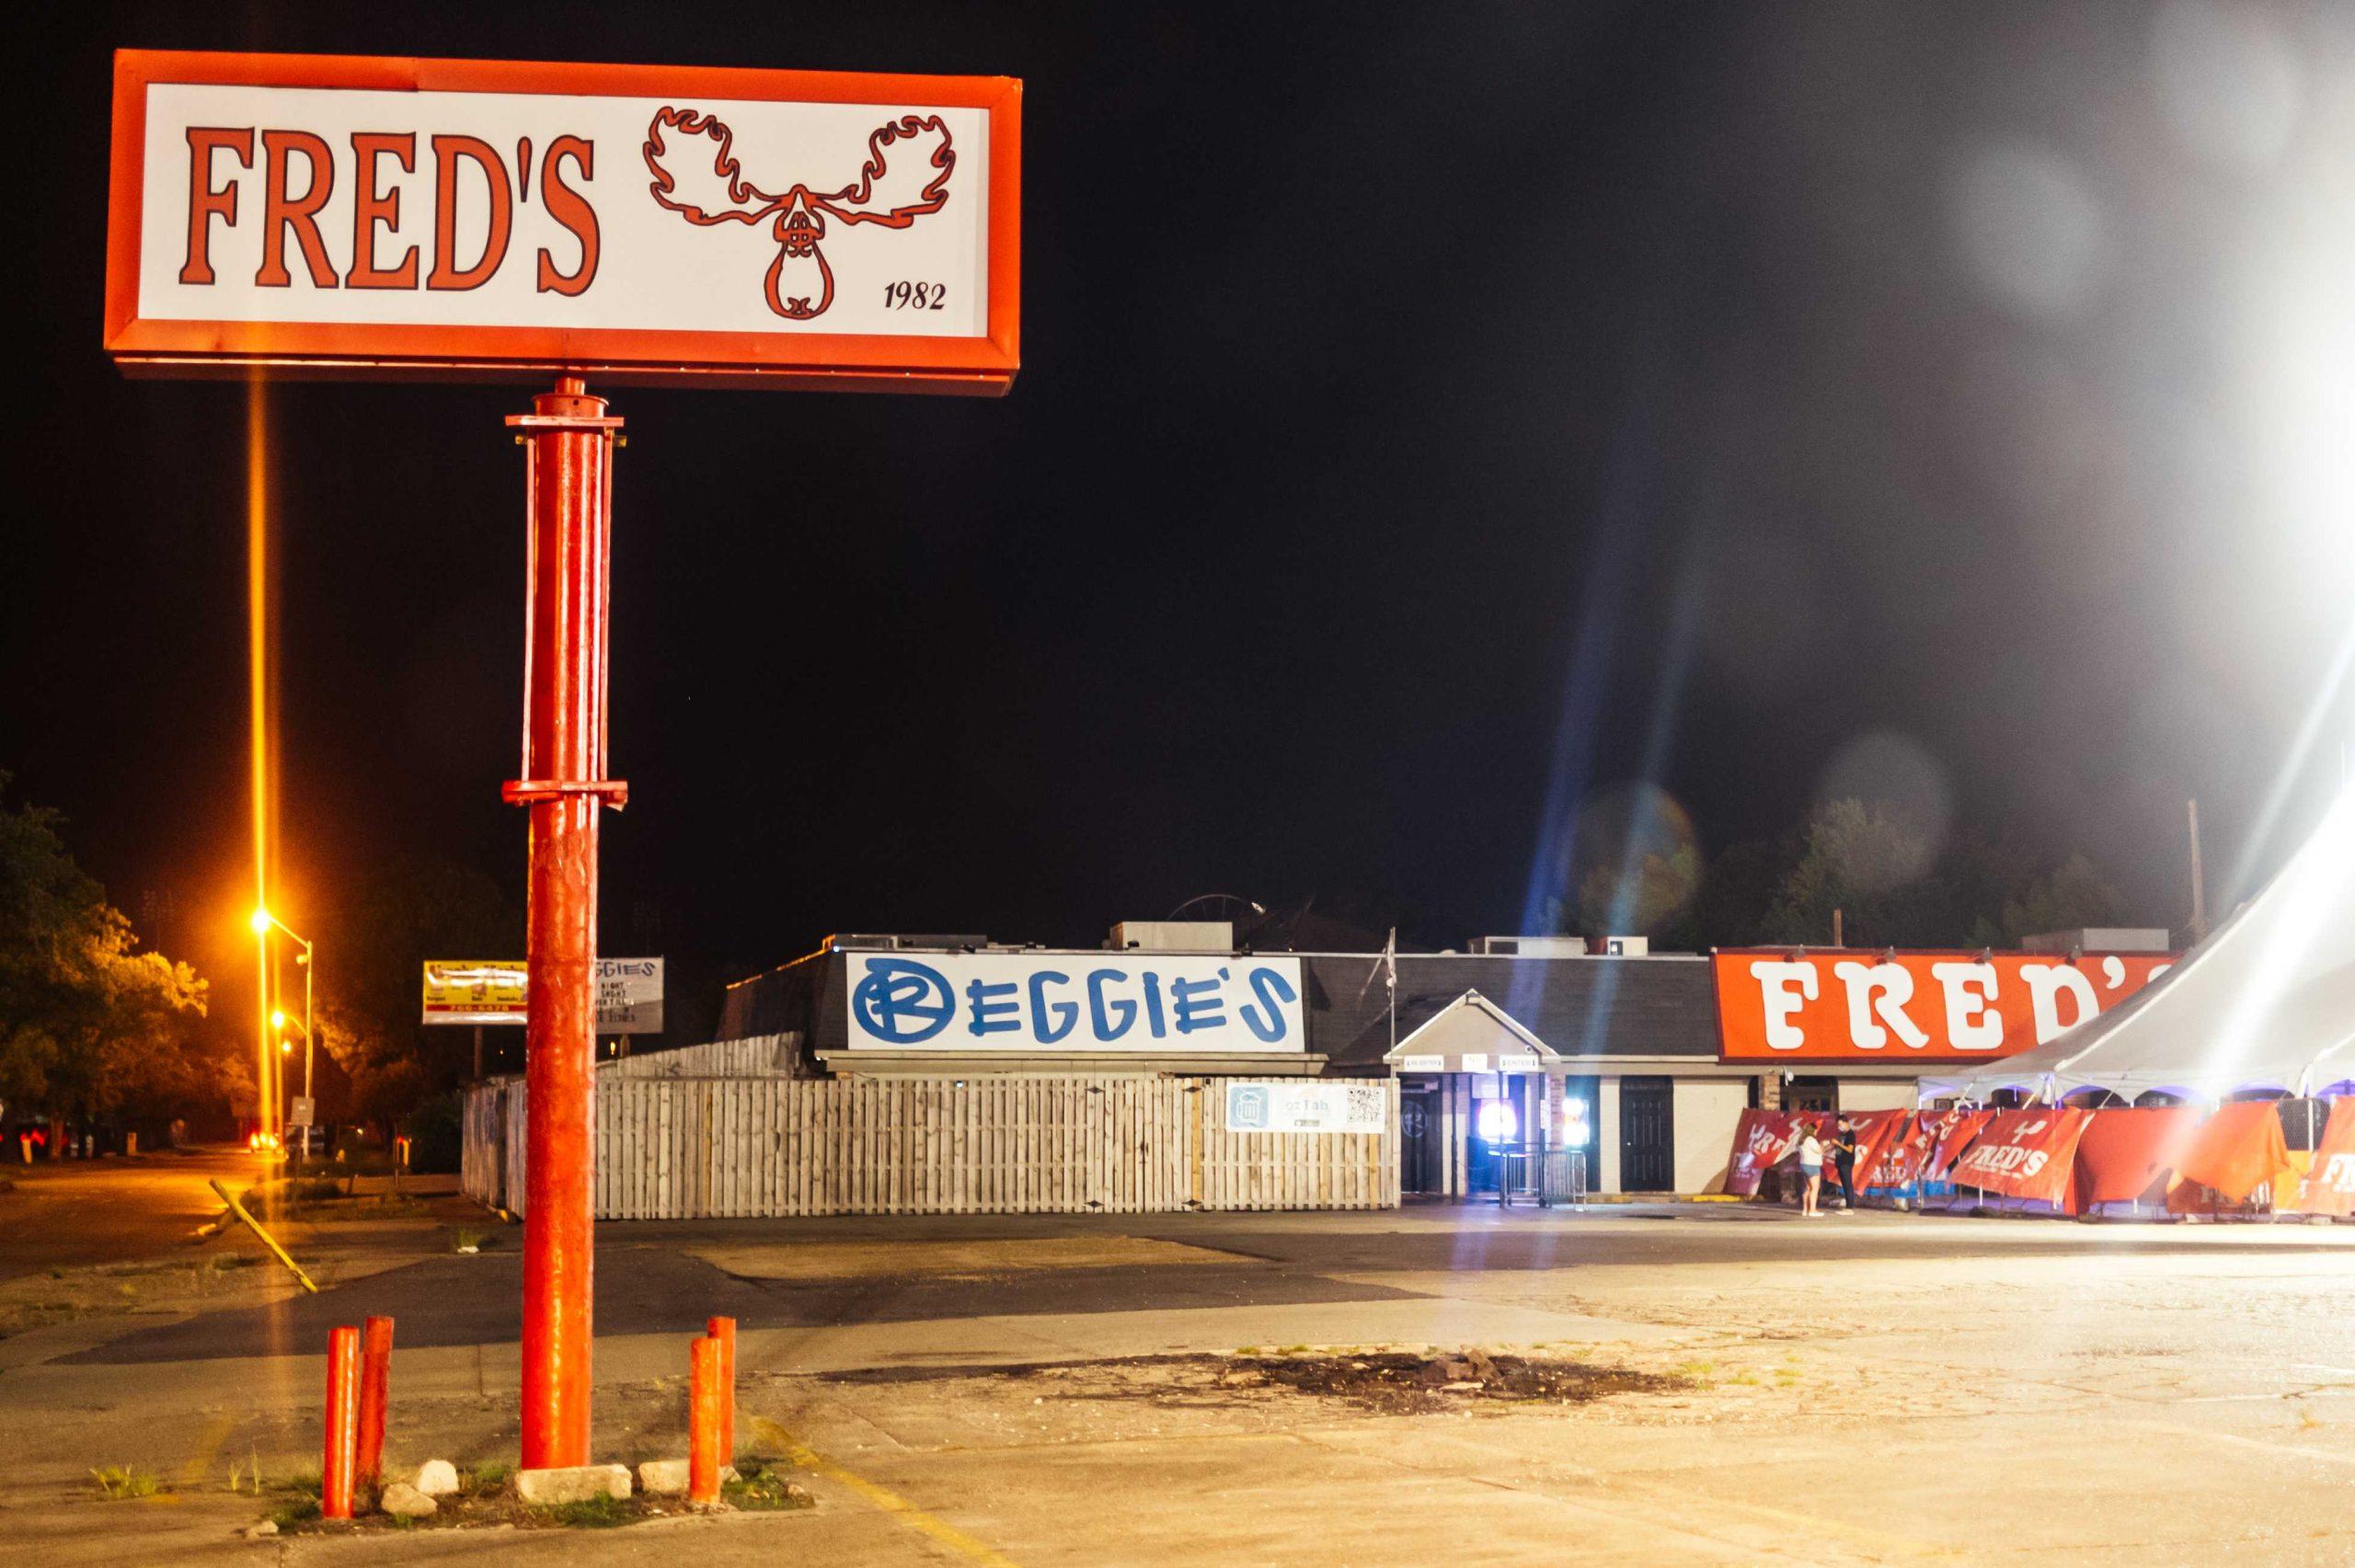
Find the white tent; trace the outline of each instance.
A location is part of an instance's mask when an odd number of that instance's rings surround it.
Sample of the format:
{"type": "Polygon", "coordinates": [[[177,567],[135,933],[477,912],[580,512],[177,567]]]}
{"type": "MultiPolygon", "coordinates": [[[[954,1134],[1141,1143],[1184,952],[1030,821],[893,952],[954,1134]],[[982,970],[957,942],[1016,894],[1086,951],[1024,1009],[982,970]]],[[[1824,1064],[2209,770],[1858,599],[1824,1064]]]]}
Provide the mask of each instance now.
{"type": "Polygon", "coordinates": [[[2146,1090],[2164,1089],[2214,1099],[2242,1088],[2269,1088],[2307,1094],[2355,1075],[2355,789],[2336,801],[2315,831],[2276,878],[2175,967],[2129,1001],[2030,1051],[1978,1070],[1923,1078],[1922,1094],[1982,1098],[2000,1088],[2027,1088],[2052,1100],[2075,1089],[2097,1085],[2130,1098],[2146,1090]]]}

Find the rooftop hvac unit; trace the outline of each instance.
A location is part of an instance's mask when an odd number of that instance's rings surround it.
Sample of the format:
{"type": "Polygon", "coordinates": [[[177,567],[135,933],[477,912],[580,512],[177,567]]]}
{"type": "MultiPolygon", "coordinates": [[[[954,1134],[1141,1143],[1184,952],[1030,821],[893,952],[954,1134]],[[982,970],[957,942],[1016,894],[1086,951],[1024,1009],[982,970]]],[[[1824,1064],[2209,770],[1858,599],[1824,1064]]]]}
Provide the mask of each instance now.
{"type": "Polygon", "coordinates": [[[828,951],[913,949],[918,950],[945,950],[977,949],[989,945],[989,939],[983,934],[839,933],[825,938],[824,948],[828,951]]]}
{"type": "Polygon", "coordinates": [[[1232,921],[1131,921],[1117,922],[1111,929],[1107,946],[1113,950],[1135,949],[1158,952],[1230,953],[1235,950],[1234,927],[1232,921]]]}
{"type": "Polygon", "coordinates": [[[1490,935],[1473,939],[1470,950],[1478,955],[1554,958],[1587,956],[1589,952],[1588,940],[1580,936],[1547,935],[1490,935]]]}

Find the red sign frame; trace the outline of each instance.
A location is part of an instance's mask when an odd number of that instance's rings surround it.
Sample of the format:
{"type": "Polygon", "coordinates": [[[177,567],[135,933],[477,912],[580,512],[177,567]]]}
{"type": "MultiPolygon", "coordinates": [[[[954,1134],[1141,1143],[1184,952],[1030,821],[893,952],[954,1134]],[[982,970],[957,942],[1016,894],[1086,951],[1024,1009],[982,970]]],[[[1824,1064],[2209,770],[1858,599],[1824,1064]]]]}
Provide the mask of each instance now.
{"type": "Polygon", "coordinates": [[[115,61],[104,346],[126,374],[239,379],[256,372],[307,377],[514,381],[566,372],[612,384],[682,384],[995,395],[1006,392],[1019,365],[1020,80],[1011,78],[404,58],[120,50],[115,61]],[[161,83],[403,91],[661,97],[667,94],[820,103],[913,102],[986,110],[990,126],[987,336],[973,338],[551,327],[141,319],[138,311],[146,86],[161,83]]]}

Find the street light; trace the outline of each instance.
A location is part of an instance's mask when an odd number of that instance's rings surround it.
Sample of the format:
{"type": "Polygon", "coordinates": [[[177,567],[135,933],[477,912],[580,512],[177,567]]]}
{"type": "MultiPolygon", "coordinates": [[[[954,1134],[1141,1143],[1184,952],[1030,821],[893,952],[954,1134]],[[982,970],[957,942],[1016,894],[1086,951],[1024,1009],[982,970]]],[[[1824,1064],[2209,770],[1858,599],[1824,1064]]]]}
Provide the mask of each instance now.
{"type": "MultiPolygon", "coordinates": [[[[257,906],[248,919],[252,931],[266,943],[272,928],[296,942],[302,949],[295,961],[304,968],[304,1001],[302,1029],[304,1048],[304,1099],[312,1101],[313,1033],[313,1000],[315,970],[314,944],[289,927],[264,906],[257,906]]],[[[272,1011],[272,1027],[282,1030],[286,1023],[282,1011],[272,1011]]],[[[303,1152],[307,1153],[309,1136],[306,1125],[303,1152]]],[[[281,1054],[290,1054],[290,1047],[281,1040],[281,1054]]]]}

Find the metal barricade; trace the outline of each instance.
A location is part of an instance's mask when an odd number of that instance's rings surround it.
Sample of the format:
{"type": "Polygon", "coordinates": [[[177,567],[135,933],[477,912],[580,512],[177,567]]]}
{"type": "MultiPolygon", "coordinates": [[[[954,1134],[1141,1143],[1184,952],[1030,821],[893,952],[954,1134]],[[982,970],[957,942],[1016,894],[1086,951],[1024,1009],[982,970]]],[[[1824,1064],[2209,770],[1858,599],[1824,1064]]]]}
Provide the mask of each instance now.
{"type": "Polygon", "coordinates": [[[1580,1206],[1587,1201],[1588,1186],[1585,1153],[1583,1150],[1557,1149],[1547,1151],[1545,1157],[1539,1201],[1543,1207],[1580,1206]]]}
{"type": "Polygon", "coordinates": [[[1504,1146],[1494,1149],[1494,1157],[1498,1200],[1500,1207],[1511,1207],[1517,1197],[1525,1199],[1541,1197],[1531,1179],[1531,1166],[1543,1156],[1535,1154],[1526,1146],[1504,1146]]]}
{"type": "Polygon", "coordinates": [[[1585,1150],[1523,1144],[1498,1148],[1494,1155],[1499,1207],[1510,1207],[1517,1201],[1532,1201],[1540,1207],[1584,1205],[1588,1196],[1585,1150]]]}

